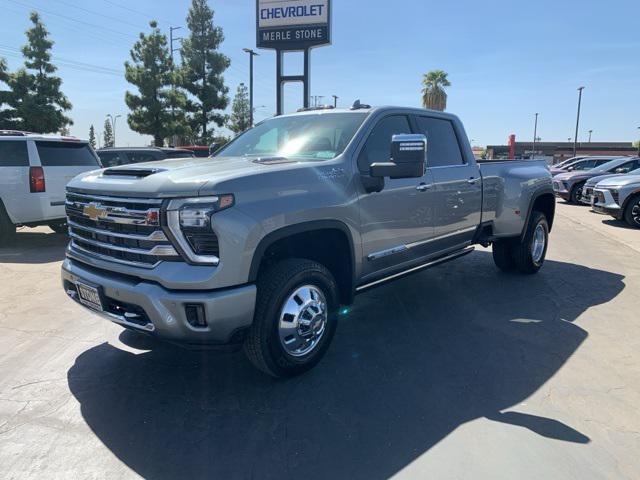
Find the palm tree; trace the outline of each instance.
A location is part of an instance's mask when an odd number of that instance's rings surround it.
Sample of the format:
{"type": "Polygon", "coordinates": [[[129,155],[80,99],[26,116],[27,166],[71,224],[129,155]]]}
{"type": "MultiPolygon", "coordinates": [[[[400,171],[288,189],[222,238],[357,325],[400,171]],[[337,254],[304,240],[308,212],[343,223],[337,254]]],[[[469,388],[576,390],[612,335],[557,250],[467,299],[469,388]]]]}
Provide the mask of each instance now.
{"type": "Polygon", "coordinates": [[[424,108],[442,111],[446,110],[447,95],[443,87],[447,87],[451,85],[447,78],[448,74],[442,70],[433,70],[423,75],[422,86],[423,84],[422,97],[422,101],[424,108]]]}

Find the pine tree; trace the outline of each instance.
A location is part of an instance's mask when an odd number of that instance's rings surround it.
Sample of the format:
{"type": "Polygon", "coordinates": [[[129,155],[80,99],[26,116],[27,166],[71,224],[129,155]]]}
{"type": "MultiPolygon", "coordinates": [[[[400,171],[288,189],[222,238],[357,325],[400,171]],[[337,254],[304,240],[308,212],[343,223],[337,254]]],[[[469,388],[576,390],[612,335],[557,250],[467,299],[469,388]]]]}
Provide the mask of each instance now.
{"type": "Polygon", "coordinates": [[[16,127],[24,130],[42,133],[48,133],[59,132],[74,122],[64,114],[73,107],[61,90],[62,80],[58,77],[53,75],[57,69],[51,62],[51,49],[54,43],[49,39],[49,35],[37,12],[31,12],[30,19],[34,26],[26,32],[28,43],[21,49],[25,60],[25,68],[20,69],[14,74],[9,76],[9,82],[12,92],[9,98],[9,114],[15,118],[16,127]]]}
{"type": "Polygon", "coordinates": [[[104,125],[103,136],[103,146],[104,148],[113,147],[114,145],[113,131],[112,128],[111,123],[109,119],[105,119],[104,125]]]}
{"type": "Polygon", "coordinates": [[[179,74],[174,71],[169,52],[166,35],[162,34],[154,20],[150,24],[152,30],[150,34],[146,35],[142,33],[130,52],[132,62],[125,62],[125,77],[127,81],[137,87],[139,94],[135,94],[127,91],[125,95],[125,101],[131,112],[127,118],[130,128],[139,133],[153,136],[155,146],[163,146],[165,138],[175,135],[182,136],[188,134],[189,130],[184,111],[186,100],[185,94],[171,86],[180,83],[179,74]]]}
{"type": "Polygon", "coordinates": [[[191,34],[183,42],[181,51],[183,64],[183,88],[188,91],[191,95],[187,104],[190,125],[202,144],[209,144],[213,133],[209,128],[210,123],[214,123],[220,127],[225,124],[226,118],[223,112],[228,106],[228,89],[224,83],[223,73],[231,62],[226,56],[217,50],[224,39],[223,30],[213,23],[214,12],[208,5],[206,0],[193,0],[186,21],[191,34]]]}
{"type": "Polygon", "coordinates": [[[95,150],[97,146],[96,141],[95,130],[93,124],[90,125],[89,134],[89,143],[91,147],[95,150]]]}
{"type": "Polygon", "coordinates": [[[0,130],[7,129],[15,129],[15,124],[12,111],[9,108],[10,99],[12,94],[11,90],[9,88],[10,76],[5,59],[0,57],[0,130]]]}
{"type": "Polygon", "coordinates": [[[237,134],[245,131],[250,128],[250,122],[251,116],[248,89],[242,82],[238,87],[232,105],[232,112],[227,125],[231,131],[237,134]]]}

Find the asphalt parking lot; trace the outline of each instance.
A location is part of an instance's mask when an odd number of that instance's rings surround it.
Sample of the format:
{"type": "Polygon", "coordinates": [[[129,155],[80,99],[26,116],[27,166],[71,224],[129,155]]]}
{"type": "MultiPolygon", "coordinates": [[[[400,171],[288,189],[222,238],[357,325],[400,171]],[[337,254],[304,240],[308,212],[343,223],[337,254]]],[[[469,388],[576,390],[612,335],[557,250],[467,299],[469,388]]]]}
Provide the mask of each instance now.
{"type": "Polygon", "coordinates": [[[157,343],[90,315],[67,299],[60,286],[59,271],[66,239],[43,228],[19,232],[17,247],[0,249],[0,478],[320,478],[381,479],[396,475],[401,478],[469,478],[640,479],[640,230],[560,202],[546,265],[538,276],[528,277],[498,273],[489,251],[481,249],[464,258],[363,294],[342,321],[333,344],[320,366],[302,377],[284,381],[268,378],[252,368],[241,353],[192,352],[157,343]]]}

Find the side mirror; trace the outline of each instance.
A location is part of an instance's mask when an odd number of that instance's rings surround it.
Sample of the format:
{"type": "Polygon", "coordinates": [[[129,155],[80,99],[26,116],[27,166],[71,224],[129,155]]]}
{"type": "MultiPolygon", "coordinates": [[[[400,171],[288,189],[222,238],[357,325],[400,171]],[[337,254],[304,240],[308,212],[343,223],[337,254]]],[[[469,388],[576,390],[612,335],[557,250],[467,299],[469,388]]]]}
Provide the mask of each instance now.
{"type": "Polygon", "coordinates": [[[623,174],[628,172],[628,169],[624,167],[620,167],[616,169],[615,169],[614,173],[623,174]]]}
{"type": "Polygon", "coordinates": [[[370,175],[373,177],[408,178],[418,178],[423,176],[426,164],[427,154],[427,140],[425,135],[419,134],[399,134],[392,137],[390,157],[390,162],[377,162],[370,165],[370,175]]]}
{"type": "Polygon", "coordinates": [[[570,171],[574,171],[575,167],[569,167],[568,166],[567,171],[572,172],[570,171]]]}

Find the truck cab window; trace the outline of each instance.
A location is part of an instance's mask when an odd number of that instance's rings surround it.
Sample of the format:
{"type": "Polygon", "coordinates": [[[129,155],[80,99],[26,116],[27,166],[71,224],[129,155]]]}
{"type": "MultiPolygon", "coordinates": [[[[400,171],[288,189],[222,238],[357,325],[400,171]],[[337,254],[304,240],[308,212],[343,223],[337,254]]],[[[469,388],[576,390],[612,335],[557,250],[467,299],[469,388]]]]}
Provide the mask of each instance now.
{"type": "Polygon", "coordinates": [[[407,117],[403,115],[394,115],[382,119],[376,125],[369,136],[358,158],[358,167],[361,172],[368,172],[371,164],[375,162],[387,162],[390,158],[391,142],[393,135],[412,133],[407,117]]]}
{"type": "Polygon", "coordinates": [[[431,117],[418,117],[417,120],[420,133],[424,133],[427,138],[427,167],[434,167],[460,165],[464,164],[463,158],[455,131],[453,125],[450,121],[431,117]]]}

